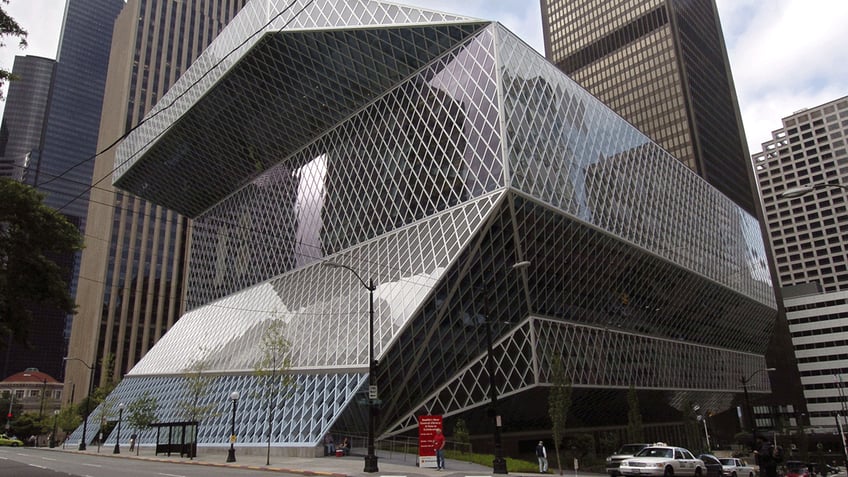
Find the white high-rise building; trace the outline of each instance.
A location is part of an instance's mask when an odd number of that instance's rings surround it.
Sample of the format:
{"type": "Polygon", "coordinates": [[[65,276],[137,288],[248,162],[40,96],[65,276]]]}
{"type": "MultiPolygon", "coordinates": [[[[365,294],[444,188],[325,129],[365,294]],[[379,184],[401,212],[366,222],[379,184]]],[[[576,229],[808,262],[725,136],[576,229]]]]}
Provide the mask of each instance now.
{"type": "Polygon", "coordinates": [[[848,96],[836,100],[811,108],[798,111],[782,120],[783,126],[772,133],[772,140],[763,143],[763,151],[752,156],[761,193],[769,236],[775,259],[794,350],[801,376],[811,427],[835,428],[837,415],[845,416],[848,409],[844,387],[848,374],[848,212],[846,208],[848,165],[845,138],[848,133],[848,96]]]}

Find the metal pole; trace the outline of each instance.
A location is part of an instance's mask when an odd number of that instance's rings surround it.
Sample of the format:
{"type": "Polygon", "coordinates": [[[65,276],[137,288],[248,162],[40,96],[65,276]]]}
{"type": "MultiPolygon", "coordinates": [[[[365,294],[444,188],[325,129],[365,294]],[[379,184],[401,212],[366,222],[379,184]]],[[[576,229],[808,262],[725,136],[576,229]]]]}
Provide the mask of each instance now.
{"type": "Polygon", "coordinates": [[[743,377],[742,376],[741,381],[743,386],[745,403],[746,403],[746,408],[749,418],[749,422],[751,427],[752,437],[752,441],[751,446],[755,451],[756,441],[756,424],[752,408],[751,407],[748,393],[747,384],[748,380],[743,377]]]}
{"type": "Polygon", "coordinates": [[[493,473],[498,474],[508,474],[506,461],[503,456],[502,442],[500,430],[500,419],[497,408],[497,395],[494,366],[491,321],[486,316],[487,359],[487,370],[489,378],[489,390],[491,405],[490,411],[492,415],[494,426],[494,448],[493,473]]]}
{"type": "Polygon", "coordinates": [[[115,454],[120,454],[120,438],[122,419],[122,415],[124,407],[123,402],[119,406],[119,420],[117,428],[117,434],[116,443],[113,452],[115,454]]]}
{"type": "Polygon", "coordinates": [[[369,291],[369,384],[368,411],[368,432],[367,455],[365,456],[364,471],[370,473],[379,472],[378,467],[378,459],[375,453],[375,446],[374,442],[375,436],[375,417],[374,400],[371,396],[371,388],[376,385],[376,375],[374,355],[374,290],[376,288],[372,277],[367,287],[369,291]]]}
{"type": "Polygon", "coordinates": [[[238,398],[238,393],[234,392],[230,395],[232,402],[232,410],[231,427],[230,444],[231,444],[226,462],[236,462],[234,443],[236,439],[235,428],[236,407],[238,398]]]}

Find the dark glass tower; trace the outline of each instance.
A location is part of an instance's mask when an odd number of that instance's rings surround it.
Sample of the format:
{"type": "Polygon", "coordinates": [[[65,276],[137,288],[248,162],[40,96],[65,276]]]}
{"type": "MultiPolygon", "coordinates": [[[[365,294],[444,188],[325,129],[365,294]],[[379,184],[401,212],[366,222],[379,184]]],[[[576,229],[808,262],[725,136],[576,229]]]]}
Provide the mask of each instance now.
{"type": "Polygon", "coordinates": [[[546,57],[563,71],[719,190],[750,213],[757,216],[744,132],[720,24],[714,0],[644,0],[638,1],[606,0],[541,0],[546,57]]]}
{"type": "Polygon", "coordinates": [[[0,176],[22,181],[26,178],[27,167],[33,160],[32,155],[39,155],[40,145],[56,60],[33,56],[15,56],[12,72],[19,80],[10,82],[2,123],[0,127],[0,176]]]}
{"type": "MultiPolygon", "coordinates": [[[[33,108],[29,118],[9,118],[8,128],[21,128],[36,134],[36,122],[11,124],[15,121],[43,120],[38,133],[39,142],[33,146],[22,180],[45,194],[45,204],[58,209],[84,233],[87,208],[88,188],[91,182],[92,166],[90,159],[95,153],[114,20],[124,4],[124,0],[69,0],[66,5],[58,52],[45,109],[39,119],[35,117],[38,108],[33,108]]],[[[68,338],[73,316],[35,305],[28,348],[14,348],[10,353],[9,373],[34,366],[51,375],[62,379],[68,338]]],[[[79,255],[56,258],[67,270],[67,279],[71,292],[75,295],[79,274],[79,255]]],[[[21,77],[21,82],[31,83],[27,88],[43,92],[47,66],[42,64],[40,74],[21,77]]],[[[9,99],[17,101],[18,91],[10,88],[9,99]]]]}

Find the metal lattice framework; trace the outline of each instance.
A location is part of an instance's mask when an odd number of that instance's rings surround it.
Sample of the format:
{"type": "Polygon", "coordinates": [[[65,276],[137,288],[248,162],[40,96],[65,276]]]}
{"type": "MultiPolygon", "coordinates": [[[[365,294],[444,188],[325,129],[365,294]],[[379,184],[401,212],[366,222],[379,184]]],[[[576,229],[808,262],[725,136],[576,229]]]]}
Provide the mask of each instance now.
{"type": "MultiPolygon", "coordinates": [[[[186,399],[186,371],[199,362],[212,383],[202,402],[221,408],[203,421],[198,437],[200,445],[226,445],[226,396],[236,389],[243,395],[237,424],[242,445],[263,445],[263,404],[254,394],[260,339],[272,320],[285,321],[296,387],[280,406],[273,441],[278,446],[313,446],[329,429],[352,428],[364,422],[365,408],[356,403],[368,375],[368,292],[350,271],[320,265],[330,259],[375,280],[375,352],[380,362],[377,378],[382,404],[378,431],[382,436],[408,431],[422,412],[456,415],[482,408],[488,401],[482,328],[490,325],[495,336],[496,384],[507,405],[548,388],[551,355],[564,356],[573,386],[588,389],[641,389],[665,393],[664,405],[679,409],[694,394],[716,408],[728,407],[739,376],[763,367],[766,344],[760,339],[773,325],[775,306],[757,222],[571,81],[501,25],[376,1],[256,1],[251,2],[163,99],[161,110],[120,145],[115,185],[194,218],[186,313],[122,381],[107,402],[129,402],[146,392],[157,396],[159,421],[180,420],[180,402],[186,399]],[[533,266],[518,273],[509,265],[526,260],[533,266]]],[[[768,390],[764,380],[749,385],[753,393],[768,390]]],[[[96,432],[97,410],[88,424],[96,432]]]]}

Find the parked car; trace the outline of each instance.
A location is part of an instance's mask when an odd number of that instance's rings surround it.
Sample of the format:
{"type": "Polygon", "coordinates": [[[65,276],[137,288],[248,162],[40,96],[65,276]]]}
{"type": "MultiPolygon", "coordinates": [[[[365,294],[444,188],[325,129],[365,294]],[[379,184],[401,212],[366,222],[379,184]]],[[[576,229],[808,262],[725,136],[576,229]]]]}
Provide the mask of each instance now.
{"type": "Polygon", "coordinates": [[[784,477],[811,477],[812,473],[808,464],[804,462],[800,461],[785,461],[785,469],[784,477]]]}
{"type": "Polygon", "coordinates": [[[676,475],[681,476],[687,476],[702,477],[705,471],[705,465],[703,461],[694,457],[690,451],[681,447],[652,445],[643,449],[633,457],[623,460],[620,465],[619,470],[624,476],[655,476],[672,477],[676,475]]]}
{"type": "Polygon", "coordinates": [[[700,454],[697,458],[704,462],[705,470],[704,477],[722,477],[723,466],[720,460],[715,456],[711,454],[700,454]]]}
{"type": "Polygon", "coordinates": [[[606,458],[606,472],[612,477],[616,477],[620,475],[619,468],[621,461],[634,456],[643,449],[651,445],[647,443],[634,443],[632,444],[626,444],[622,446],[613,454],[606,458]]]}
{"type": "Polygon", "coordinates": [[[0,434],[0,446],[9,446],[16,447],[23,446],[23,442],[19,439],[13,436],[8,436],[4,434],[0,434]]]}
{"type": "Polygon", "coordinates": [[[755,477],[756,473],[756,469],[748,464],[743,460],[738,458],[721,458],[720,461],[723,467],[722,474],[725,477],[755,477]]]}

